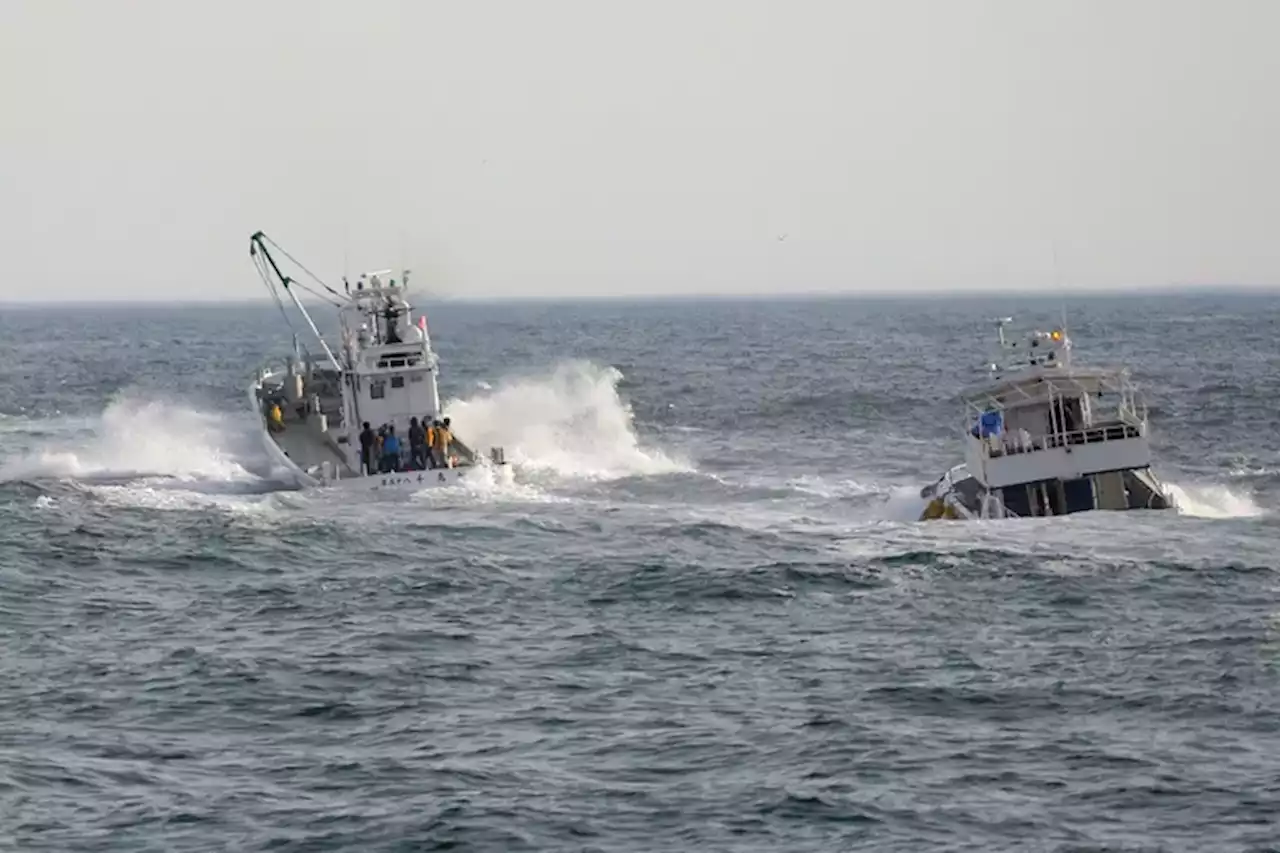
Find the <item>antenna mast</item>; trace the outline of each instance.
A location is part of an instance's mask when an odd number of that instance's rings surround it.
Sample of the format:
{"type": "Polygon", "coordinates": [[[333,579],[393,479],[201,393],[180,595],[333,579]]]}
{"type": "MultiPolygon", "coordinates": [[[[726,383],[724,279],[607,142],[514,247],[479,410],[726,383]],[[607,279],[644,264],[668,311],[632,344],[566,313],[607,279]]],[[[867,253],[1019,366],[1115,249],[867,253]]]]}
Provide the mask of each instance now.
{"type": "Polygon", "coordinates": [[[1071,356],[1070,338],[1068,331],[1067,311],[1065,293],[1063,289],[1060,271],[1057,241],[1052,244],[1055,289],[1059,292],[1061,307],[1061,328],[1064,346],[1066,367],[1070,368],[1071,356]]]}

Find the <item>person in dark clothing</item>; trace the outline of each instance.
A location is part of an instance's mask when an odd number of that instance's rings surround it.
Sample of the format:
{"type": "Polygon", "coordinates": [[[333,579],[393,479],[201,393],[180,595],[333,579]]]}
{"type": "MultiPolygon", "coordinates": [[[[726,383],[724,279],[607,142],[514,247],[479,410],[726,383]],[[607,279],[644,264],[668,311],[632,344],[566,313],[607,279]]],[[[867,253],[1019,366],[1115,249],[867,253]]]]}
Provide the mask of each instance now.
{"type": "Polygon", "coordinates": [[[416,470],[424,470],[425,450],[426,440],[425,431],[416,417],[411,417],[410,422],[408,436],[409,441],[412,467],[416,470]]]}
{"type": "Polygon", "coordinates": [[[376,442],[376,436],[372,430],[369,422],[364,422],[362,431],[360,435],[361,457],[361,462],[364,474],[369,475],[374,473],[374,446],[376,442]]]}

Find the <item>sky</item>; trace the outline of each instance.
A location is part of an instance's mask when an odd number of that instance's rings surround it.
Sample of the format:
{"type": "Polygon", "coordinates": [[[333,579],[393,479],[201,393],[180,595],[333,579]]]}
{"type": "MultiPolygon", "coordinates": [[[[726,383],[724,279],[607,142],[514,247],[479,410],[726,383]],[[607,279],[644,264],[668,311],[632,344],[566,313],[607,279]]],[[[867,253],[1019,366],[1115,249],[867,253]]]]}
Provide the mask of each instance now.
{"type": "Polygon", "coordinates": [[[416,287],[444,298],[914,292],[982,290],[1065,291],[1280,285],[1280,55],[1280,3],[1273,0],[597,0],[360,0],[224,0],[204,4],[165,0],[0,0],[0,300],[250,299],[264,292],[247,255],[248,236],[260,228],[326,280],[367,269],[411,266],[416,287]]]}

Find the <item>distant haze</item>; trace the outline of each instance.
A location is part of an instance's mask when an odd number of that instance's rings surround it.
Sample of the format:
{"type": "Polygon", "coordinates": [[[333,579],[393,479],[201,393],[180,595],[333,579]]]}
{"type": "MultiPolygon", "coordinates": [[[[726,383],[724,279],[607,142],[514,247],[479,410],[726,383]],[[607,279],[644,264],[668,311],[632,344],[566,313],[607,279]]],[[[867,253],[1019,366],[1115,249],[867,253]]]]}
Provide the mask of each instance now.
{"type": "Polygon", "coordinates": [[[1053,288],[1126,290],[1184,285],[1269,286],[1280,284],[1280,3],[1273,0],[883,0],[714,0],[443,2],[5,0],[0,6],[0,299],[241,299],[262,293],[246,252],[249,233],[261,228],[316,272],[336,282],[344,271],[410,265],[421,287],[452,296],[592,296],[1053,288]]]}

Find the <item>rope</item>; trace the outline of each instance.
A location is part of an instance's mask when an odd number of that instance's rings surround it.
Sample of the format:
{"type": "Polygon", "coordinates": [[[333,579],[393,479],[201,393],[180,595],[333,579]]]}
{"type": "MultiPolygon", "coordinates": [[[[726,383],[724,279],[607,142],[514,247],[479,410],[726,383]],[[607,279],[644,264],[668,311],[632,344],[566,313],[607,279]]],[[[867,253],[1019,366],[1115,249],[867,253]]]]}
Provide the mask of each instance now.
{"type": "Polygon", "coordinates": [[[287,311],[279,295],[275,285],[267,268],[266,262],[256,251],[252,254],[255,265],[264,284],[267,288],[292,334],[296,337],[297,331],[290,319],[287,311]]]}
{"type": "MultiPolygon", "coordinates": [[[[262,239],[276,249],[285,257],[327,291],[344,302],[348,301],[346,297],[328,285],[318,276],[312,272],[267,235],[263,234],[262,239]]],[[[304,289],[323,299],[322,295],[311,290],[300,282],[294,282],[304,289]]]]}
{"type": "Polygon", "coordinates": [[[341,308],[346,303],[343,301],[333,301],[323,294],[309,287],[302,282],[294,280],[289,280],[285,282],[285,286],[295,285],[319,299],[325,303],[334,307],[341,308]]]}

